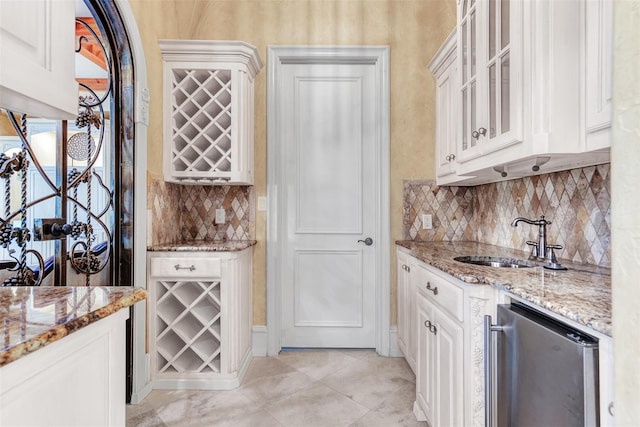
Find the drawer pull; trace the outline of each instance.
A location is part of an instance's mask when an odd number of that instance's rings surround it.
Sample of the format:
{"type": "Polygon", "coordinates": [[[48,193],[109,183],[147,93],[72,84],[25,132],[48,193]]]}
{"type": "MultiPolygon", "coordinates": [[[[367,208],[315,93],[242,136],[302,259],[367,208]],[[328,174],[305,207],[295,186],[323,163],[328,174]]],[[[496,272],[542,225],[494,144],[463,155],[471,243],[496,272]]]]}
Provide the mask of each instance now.
{"type": "Polygon", "coordinates": [[[174,266],[176,270],[187,270],[192,271],[196,270],[196,267],[193,265],[192,265],[188,267],[181,267],[180,264],[177,264],[174,266]]]}
{"type": "Polygon", "coordinates": [[[432,287],[430,282],[427,282],[426,289],[431,291],[436,295],[438,294],[438,290],[437,286],[432,288],[432,287]]]}

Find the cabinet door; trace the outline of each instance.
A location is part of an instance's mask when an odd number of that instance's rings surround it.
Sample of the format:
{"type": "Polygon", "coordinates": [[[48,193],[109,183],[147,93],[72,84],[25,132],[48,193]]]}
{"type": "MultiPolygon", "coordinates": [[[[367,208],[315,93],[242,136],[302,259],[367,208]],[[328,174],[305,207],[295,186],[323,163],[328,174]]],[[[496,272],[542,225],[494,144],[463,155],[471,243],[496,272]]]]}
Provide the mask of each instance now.
{"type": "Polygon", "coordinates": [[[585,116],[586,150],[588,151],[610,147],[611,143],[610,129],[612,114],[612,54],[613,42],[612,33],[613,19],[612,14],[613,0],[588,0],[581,3],[584,15],[581,32],[584,39],[585,53],[584,57],[585,85],[585,116]]]}
{"type": "Polygon", "coordinates": [[[457,64],[455,60],[455,48],[451,54],[451,59],[445,64],[446,68],[436,79],[436,175],[440,177],[455,173],[456,158],[457,130],[458,126],[457,113],[457,64]]]}
{"type": "Polygon", "coordinates": [[[27,113],[34,116],[51,119],[73,119],[77,116],[78,102],[78,85],[75,79],[75,10],[73,1],[56,1],[34,0],[28,1],[2,0],[0,4],[0,79],[0,107],[20,113],[27,113]]]}
{"type": "Polygon", "coordinates": [[[472,133],[479,129],[477,113],[481,108],[478,98],[478,68],[477,59],[478,37],[480,33],[480,29],[478,25],[479,1],[473,0],[461,0],[458,11],[458,51],[460,84],[459,88],[460,94],[460,139],[458,153],[460,160],[465,160],[471,157],[477,151],[476,147],[478,142],[477,138],[472,137],[472,133]]]}
{"type": "Polygon", "coordinates": [[[434,393],[437,392],[436,385],[434,349],[435,341],[430,328],[434,325],[433,312],[433,304],[422,296],[418,296],[416,307],[417,313],[416,317],[418,330],[417,331],[417,344],[416,377],[416,402],[420,408],[424,413],[429,424],[435,427],[438,425],[434,413],[435,408],[434,401],[434,393]]]}
{"type": "MultiPolygon", "coordinates": [[[[407,342],[408,338],[409,314],[408,300],[407,295],[409,284],[409,264],[408,255],[397,250],[396,255],[397,283],[397,290],[396,315],[397,331],[398,345],[408,362],[409,360],[407,351],[408,349],[407,342]]],[[[415,366],[411,366],[413,370],[415,366]]]]}
{"type": "Polygon", "coordinates": [[[463,330],[460,324],[434,306],[432,323],[436,324],[435,328],[431,328],[432,338],[434,342],[433,350],[434,382],[435,407],[434,409],[435,417],[433,426],[464,426],[464,408],[463,375],[464,371],[463,358],[463,330]]]}
{"type": "Polygon", "coordinates": [[[520,3],[506,0],[461,0],[458,13],[460,85],[461,115],[461,131],[458,154],[460,161],[466,161],[501,149],[505,147],[522,141],[522,118],[523,112],[522,93],[522,7],[520,3]]]}

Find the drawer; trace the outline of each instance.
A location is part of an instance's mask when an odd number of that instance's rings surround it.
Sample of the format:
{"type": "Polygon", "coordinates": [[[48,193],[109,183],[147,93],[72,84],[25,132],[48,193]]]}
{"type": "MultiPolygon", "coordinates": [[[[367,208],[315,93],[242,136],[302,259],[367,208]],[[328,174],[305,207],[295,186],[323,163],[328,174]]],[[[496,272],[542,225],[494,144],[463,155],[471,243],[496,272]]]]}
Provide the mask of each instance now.
{"type": "Polygon", "coordinates": [[[458,287],[433,273],[420,265],[414,265],[416,281],[415,285],[419,292],[433,302],[442,308],[461,322],[463,321],[464,305],[464,290],[458,287]]]}
{"type": "Polygon", "coordinates": [[[190,258],[182,257],[156,257],[150,259],[150,276],[157,277],[178,277],[182,278],[195,277],[220,277],[221,273],[221,258],[207,257],[190,258]]]}

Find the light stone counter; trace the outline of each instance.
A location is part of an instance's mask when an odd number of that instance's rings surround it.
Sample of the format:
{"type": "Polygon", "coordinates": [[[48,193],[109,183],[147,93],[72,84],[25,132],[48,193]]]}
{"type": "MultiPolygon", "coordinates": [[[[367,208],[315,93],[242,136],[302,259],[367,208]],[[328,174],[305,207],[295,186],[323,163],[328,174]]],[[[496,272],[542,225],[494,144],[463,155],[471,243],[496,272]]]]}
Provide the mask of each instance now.
{"type": "Polygon", "coordinates": [[[6,287],[0,288],[0,326],[2,332],[2,344],[0,348],[0,367],[7,365],[56,341],[60,340],[74,332],[115,313],[120,310],[146,298],[146,292],[143,288],[125,287],[86,287],[6,287]]]}
{"type": "Polygon", "coordinates": [[[583,264],[579,264],[564,260],[558,260],[569,270],[563,271],[555,271],[546,269],[541,266],[530,268],[499,268],[461,263],[452,258],[460,256],[496,256],[520,259],[528,259],[528,254],[522,251],[474,242],[431,242],[397,241],[397,245],[410,250],[412,256],[458,279],[470,284],[489,285],[508,292],[530,302],[609,336],[612,334],[611,317],[611,278],[610,269],[583,264]]]}
{"type": "Polygon", "coordinates": [[[192,251],[215,252],[232,252],[241,251],[256,244],[256,240],[232,240],[222,241],[200,240],[190,240],[169,244],[162,244],[150,246],[146,249],[149,251],[175,251],[188,252],[192,251]]]}

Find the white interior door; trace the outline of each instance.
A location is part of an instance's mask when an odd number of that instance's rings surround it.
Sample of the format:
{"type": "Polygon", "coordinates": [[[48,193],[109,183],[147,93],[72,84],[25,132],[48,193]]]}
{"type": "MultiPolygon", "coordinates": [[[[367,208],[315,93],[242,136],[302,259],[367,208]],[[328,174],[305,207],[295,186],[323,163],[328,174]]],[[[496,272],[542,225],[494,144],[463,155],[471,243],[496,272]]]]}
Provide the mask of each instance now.
{"type": "Polygon", "coordinates": [[[281,129],[284,166],[282,173],[286,184],[282,190],[284,212],[282,272],[282,347],[337,347],[376,348],[375,322],[376,310],[375,246],[378,239],[376,232],[376,114],[374,65],[368,64],[297,64],[283,66],[281,92],[282,100],[281,129]],[[373,244],[364,243],[369,237],[373,244]]]}

